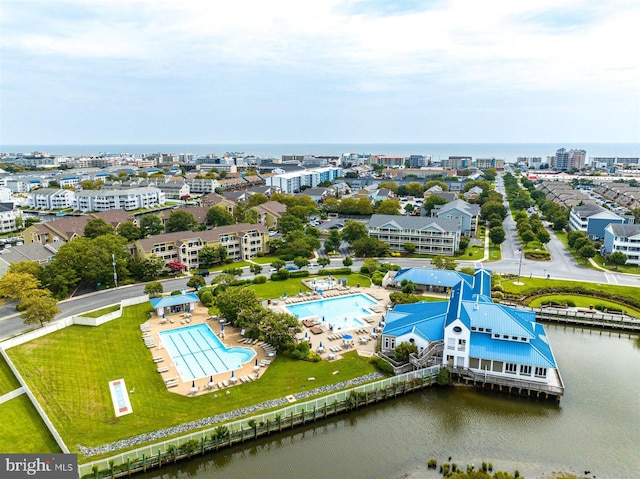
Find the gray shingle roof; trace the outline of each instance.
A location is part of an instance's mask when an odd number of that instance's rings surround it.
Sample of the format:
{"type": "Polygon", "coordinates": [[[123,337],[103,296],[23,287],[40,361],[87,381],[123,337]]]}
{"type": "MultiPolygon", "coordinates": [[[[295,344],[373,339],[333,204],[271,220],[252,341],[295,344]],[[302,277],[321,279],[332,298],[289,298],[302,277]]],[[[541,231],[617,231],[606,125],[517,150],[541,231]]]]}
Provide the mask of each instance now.
{"type": "Polygon", "coordinates": [[[447,231],[458,231],[458,222],[451,220],[442,218],[409,216],[389,215],[381,215],[373,214],[367,224],[369,228],[377,228],[389,223],[393,224],[399,228],[404,230],[409,229],[414,229],[418,230],[425,229],[431,226],[435,226],[439,229],[447,231]]]}

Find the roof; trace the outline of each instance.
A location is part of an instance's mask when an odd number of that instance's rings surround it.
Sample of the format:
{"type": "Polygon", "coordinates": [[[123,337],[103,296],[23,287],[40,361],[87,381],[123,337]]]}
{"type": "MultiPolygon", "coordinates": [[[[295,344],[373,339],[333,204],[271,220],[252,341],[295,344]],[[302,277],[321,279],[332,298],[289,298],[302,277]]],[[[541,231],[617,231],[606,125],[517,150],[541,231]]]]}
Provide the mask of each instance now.
{"type": "Polygon", "coordinates": [[[283,204],[276,201],[269,201],[262,204],[253,207],[253,209],[261,210],[276,216],[283,216],[286,212],[286,205],[283,204]]]}
{"type": "Polygon", "coordinates": [[[448,302],[444,301],[438,302],[422,302],[411,304],[397,305],[393,311],[388,312],[385,318],[385,323],[384,334],[398,336],[402,336],[406,334],[419,332],[422,337],[431,341],[443,340],[444,334],[444,326],[445,314],[448,306],[448,302]]]}
{"type": "Polygon", "coordinates": [[[474,278],[466,274],[455,271],[447,270],[423,268],[408,268],[399,270],[393,278],[394,282],[400,282],[405,279],[419,285],[430,285],[446,287],[452,287],[461,281],[465,281],[471,284],[474,278]]]}
{"type": "Polygon", "coordinates": [[[182,294],[150,299],[150,302],[153,308],[168,307],[190,303],[200,301],[197,295],[193,293],[185,293],[187,294],[182,294]]]}
{"type": "Polygon", "coordinates": [[[469,353],[470,357],[474,357],[541,367],[552,368],[556,368],[556,362],[542,326],[536,323],[536,338],[529,343],[522,342],[492,339],[489,334],[483,333],[472,332],[470,338],[469,353]]]}
{"type": "Polygon", "coordinates": [[[458,222],[444,218],[430,217],[404,216],[394,215],[383,215],[373,214],[367,224],[368,228],[378,228],[387,225],[387,224],[397,229],[405,230],[406,229],[414,229],[421,230],[434,229],[454,232],[458,232],[458,222]]]}
{"type": "Polygon", "coordinates": [[[263,224],[250,224],[244,223],[241,224],[222,226],[210,230],[198,231],[185,231],[156,235],[136,241],[145,251],[150,251],[156,244],[171,243],[180,243],[187,240],[198,239],[203,243],[215,242],[219,241],[220,236],[234,233],[238,235],[251,231],[257,231],[264,234],[268,234],[268,230],[263,224]]]}
{"type": "Polygon", "coordinates": [[[573,207],[571,212],[582,218],[588,218],[597,215],[603,215],[608,216],[612,218],[618,218],[622,219],[620,216],[608,210],[596,203],[589,203],[582,205],[573,207]]]}
{"type": "Polygon", "coordinates": [[[435,214],[438,215],[454,210],[462,212],[470,216],[478,216],[480,212],[480,206],[476,204],[471,204],[461,199],[457,199],[443,205],[435,205],[435,214]]]}
{"type": "Polygon", "coordinates": [[[640,225],[636,224],[628,224],[610,223],[606,229],[610,230],[613,235],[623,237],[630,237],[640,235],[640,225]]]}
{"type": "Polygon", "coordinates": [[[14,247],[4,252],[0,258],[4,261],[11,264],[26,261],[34,261],[39,263],[48,261],[53,257],[54,257],[61,243],[55,243],[45,244],[34,242],[14,247]]]}

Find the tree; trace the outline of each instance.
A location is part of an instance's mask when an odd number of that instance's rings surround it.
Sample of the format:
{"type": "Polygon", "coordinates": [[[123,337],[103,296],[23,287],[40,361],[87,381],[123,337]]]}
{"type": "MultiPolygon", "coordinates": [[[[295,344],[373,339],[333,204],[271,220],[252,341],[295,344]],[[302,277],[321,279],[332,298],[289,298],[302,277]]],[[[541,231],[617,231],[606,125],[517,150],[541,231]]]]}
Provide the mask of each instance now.
{"type": "Polygon", "coordinates": [[[505,206],[501,202],[495,201],[488,201],[482,205],[481,210],[481,215],[482,219],[486,221],[490,217],[496,214],[500,216],[504,220],[507,215],[507,211],[505,206]]]}
{"type": "Polygon", "coordinates": [[[368,236],[368,231],[366,225],[358,221],[352,220],[347,220],[344,224],[341,234],[343,240],[351,244],[355,241],[361,238],[364,238],[368,236]]]}
{"type": "Polygon", "coordinates": [[[355,255],[361,257],[374,257],[387,256],[389,249],[389,245],[375,238],[372,238],[367,236],[357,240],[352,243],[352,247],[355,255]]]}
{"type": "Polygon", "coordinates": [[[160,234],[164,232],[164,227],[160,218],[156,216],[151,214],[147,214],[140,218],[140,225],[141,235],[143,238],[149,236],[156,235],[160,234]]]}
{"type": "Polygon", "coordinates": [[[413,293],[415,290],[416,285],[411,281],[407,281],[407,283],[402,286],[402,292],[405,294],[413,294],[413,293]]]}
{"type": "Polygon", "coordinates": [[[542,228],[537,230],[536,235],[537,238],[540,243],[545,244],[549,242],[551,238],[549,233],[546,229],[542,228]]]}
{"type": "Polygon", "coordinates": [[[207,245],[201,248],[198,254],[198,258],[201,266],[206,267],[219,263],[221,263],[225,261],[228,255],[228,251],[224,245],[215,245],[211,246],[207,245]]]}
{"type": "Polygon", "coordinates": [[[113,234],[115,233],[114,229],[111,225],[101,218],[96,218],[89,221],[86,225],[84,229],[84,235],[86,238],[93,239],[103,235],[113,234]]]}
{"type": "Polygon", "coordinates": [[[520,234],[522,241],[526,244],[536,239],[536,236],[532,230],[528,228],[525,228],[520,234]]]}
{"type": "Polygon", "coordinates": [[[597,254],[597,250],[595,248],[592,244],[588,244],[583,246],[578,250],[578,254],[583,258],[588,259],[593,257],[597,254]]]}
{"type": "Polygon", "coordinates": [[[128,268],[134,278],[141,280],[148,278],[154,278],[160,275],[165,270],[165,261],[160,257],[154,254],[153,254],[148,257],[140,259],[132,259],[129,263],[128,268]]]}
{"type": "Polygon", "coordinates": [[[286,262],[280,259],[276,259],[272,261],[270,266],[273,268],[277,270],[279,270],[285,266],[286,264],[286,262]]]}
{"type": "Polygon", "coordinates": [[[349,267],[349,266],[353,265],[353,261],[351,257],[347,256],[343,259],[343,264],[345,267],[349,267]]]}
{"type": "Polygon", "coordinates": [[[51,292],[45,289],[27,291],[21,301],[21,306],[25,309],[21,316],[25,324],[38,324],[42,327],[44,323],[52,321],[56,314],[61,311],[57,306],[57,302],[52,296],[51,292]]]}
{"type": "Polygon", "coordinates": [[[21,301],[24,295],[36,290],[40,287],[40,281],[33,275],[29,273],[19,273],[9,272],[0,279],[0,299],[4,299],[12,301],[21,301]]]}
{"type": "Polygon", "coordinates": [[[331,261],[329,257],[324,256],[325,257],[320,257],[317,259],[317,263],[322,267],[325,267],[330,264],[331,261]]]}
{"type": "Polygon", "coordinates": [[[398,215],[400,214],[400,204],[399,200],[395,199],[387,199],[380,202],[380,203],[375,210],[375,214],[398,215]]]}
{"type": "Polygon", "coordinates": [[[197,289],[206,286],[206,282],[203,276],[199,274],[196,274],[192,276],[191,277],[186,284],[187,287],[197,289]]]}
{"type": "Polygon", "coordinates": [[[197,221],[194,216],[190,213],[184,211],[176,210],[170,214],[166,222],[166,230],[168,233],[175,232],[191,230],[191,231],[195,231],[199,229],[199,225],[197,221]]]}
{"type": "Polygon", "coordinates": [[[396,193],[397,193],[399,187],[396,181],[385,181],[385,182],[381,182],[378,186],[380,187],[378,188],[385,188],[396,193]]]}
{"type": "Polygon", "coordinates": [[[299,268],[302,268],[309,265],[310,264],[309,260],[305,257],[295,257],[293,261],[295,265],[299,268]]]}
{"type": "Polygon", "coordinates": [[[409,360],[410,353],[417,354],[418,348],[415,343],[406,342],[402,342],[396,346],[395,351],[395,359],[400,362],[405,362],[409,360]]]}
{"type": "Polygon", "coordinates": [[[447,203],[447,200],[442,197],[435,194],[432,194],[426,198],[423,203],[423,207],[425,210],[428,217],[431,211],[435,208],[436,205],[443,205],[447,203]]]}
{"type": "Polygon", "coordinates": [[[431,181],[427,181],[424,185],[424,191],[428,190],[434,186],[439,186],[442,190],[443,191],[448,191],[449,189],[448,185],[442,181],[436,180],[429,180],[431,181]]]}
{"type": "Polygon", "coordinates": [[[431,261],[433,266],[438,269],[451,270],[455,270],[456,266],[455,261],[450,258],[442,256],[437,256],[431,261]]]}
{"type": "Polygon", "coordinates": [[[187,269],[186,265],[178,261],[172,261],[167,264],[167,267],[174,273],[182,272],[183,271],[187,269]]]}
{"type": "Polygon", "coordinates": [[[260,264],[252,264],[249,268],[250,272],[255,275],[261,274],[263,266],[260,264]]]}
{"type": "Polygon", "coordinates": [[[130,221],[119,224],[116,230],[117,234],[123,237],[130,243],[131,243],[141,238],[141,229],[132,222],[130,221]]]}
{"type": "Polygon", "coordinates": [[[163,292],[163,287],[162,283],[158,282],[150,282],[145,285],[144,292],[144,294],[147,294],[152,297],[158,296],[162,294],[163,292]]]}
{"type": "Polygon", "coordinates": [[[489,230],[489,239],[496,245],[500,245],[505,241],[506,237],[506,232],[502,226],[495,226],[489,230]]]}
{"type": "Polygon", "coordinates": [[[101,181],[97,181],[85,180],[79,183],[80,188],[83,190],[98,190],[102,188],[103,184],[101,181]]]}
{"type": "Polygon", "coordinates": [[[235,223],[235,221],[232,213],[223,208],[219,206],[212,206],[207,212],[206,216],[207,220],[207,224],[215,227],[220,226],[231,225],[235,223]]]}
{"type": "Polygon", "coordinates": [[[293,231],[304,230],[304,221],[296,216],[287,213],[281,217],[278,226],[280,231],[285,235],[293,231]]]}
{"type": "Polygon", "coordinates": [[[327,253],[338,250],[340,246],[341,242],[341,235],[340,231],[336,229],[332,229],[329,233],[329,237],[324,241],[324,248],[327,253]]]}
{"type": "Polygon", "coordinates": [[[406,185],[405,186],[407,195],[416,197],[421,198],[423,195],[424,191],[424,187],[421,183],[417,182],[411,182],[406,185]]]}
{"type": "Polygon", "coordinates": [[[24,219],[24,228],[27,228],[33,225],[33,224],[40,223],[41,221],[41,219],[36,217],[28,217],[24,219]]]}
{"type": "Polygon", "coordinates": [[[403,244],[403,247],[407,253],[411,254],[415,253],[417,247],[416,246],[414,243],[407,242],[403,244]]]}
{"type": "Polygon", "coordinates": [[[619,251],[615,251],[605,257],[608,263],[609,262],[615,265],[617,271],[619,266],[622,266],[626,264],[628,258],[627,257],[623,252],[619,251]]]}
{"type": "Polygon", "coordinates": [[[269,198],[265,195],[261,193],[255,193],[250,195],[247,204],[249,208],[263,204],[269,201],[269,198]]]}
{"type": "Polygon", "coordinates": [[[257,303],[255,294],[252,290],[244,288],[229,288],[216,297],[216,305],[223,316],[230,322],[235,325],[238,319],[238,313],[242,310],[250,307],[254,307],[257,303]]]}
{"type": "Polygon", "coordinates": [[[15,263],[11,263],[6,273],[26,273],[30,274],[39,280],[41,278],[43,271],[43,267],[35,261],[20,261],[22,262],[15,263]]]}

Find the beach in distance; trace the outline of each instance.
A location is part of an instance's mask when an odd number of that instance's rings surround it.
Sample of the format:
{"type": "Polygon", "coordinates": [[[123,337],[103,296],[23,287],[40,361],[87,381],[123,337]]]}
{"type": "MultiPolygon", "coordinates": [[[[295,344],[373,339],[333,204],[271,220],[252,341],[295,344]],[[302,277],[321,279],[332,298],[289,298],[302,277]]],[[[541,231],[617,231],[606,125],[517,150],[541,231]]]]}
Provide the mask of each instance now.
{"type": "Polygon", "coordinates": [[[46,152],[55,156],[93,156],[107,153],[141,155],[155,153],[210,155],[222,156],[226,153],[240,153],[260,157],[280,158],[284,155],[340,156],[345,153],[352,153],[372,155],[429,155],[435,160],[456,156],[470,156],[474,158],[494,157],[503,159],[507,162],[515,162],[518,157],[525,156],[540,157],[553,156],[559,148],[586,150],[586,157],[640,157],[640,143],[597,143],[559,142],[557,143],[290,143],[255,144],[249,143],[184,144],[126,144],[56,145],[0,145],[0,153],[26,153],[35,151],[46,152]]]}

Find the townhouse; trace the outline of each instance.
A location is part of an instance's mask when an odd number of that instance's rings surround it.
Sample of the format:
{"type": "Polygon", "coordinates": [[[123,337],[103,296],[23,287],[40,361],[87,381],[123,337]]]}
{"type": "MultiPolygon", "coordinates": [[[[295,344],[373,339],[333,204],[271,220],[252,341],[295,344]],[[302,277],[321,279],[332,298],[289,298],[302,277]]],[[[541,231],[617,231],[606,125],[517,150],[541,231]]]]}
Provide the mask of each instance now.
{"type": "Polygon", "coordinates": [[[43,188],[33,191],[28,194],[27,200],[29,208],[33,209],[50,210],[56,210],[65,209],[73,207],[75,199],[75,192],[71,190],[52,188],[43,188]]]}
{"type": "Polygon", "coordinates": [[[104,211],[116,209],[122,209],[128,211],[139,209],[154,208],[165,204],[165,194],[156,187],[143,187],[139,188],[105,190],[93,190],[76,192],[76,196],[74,205],[74,209],[83,212],[104,211]]]}

